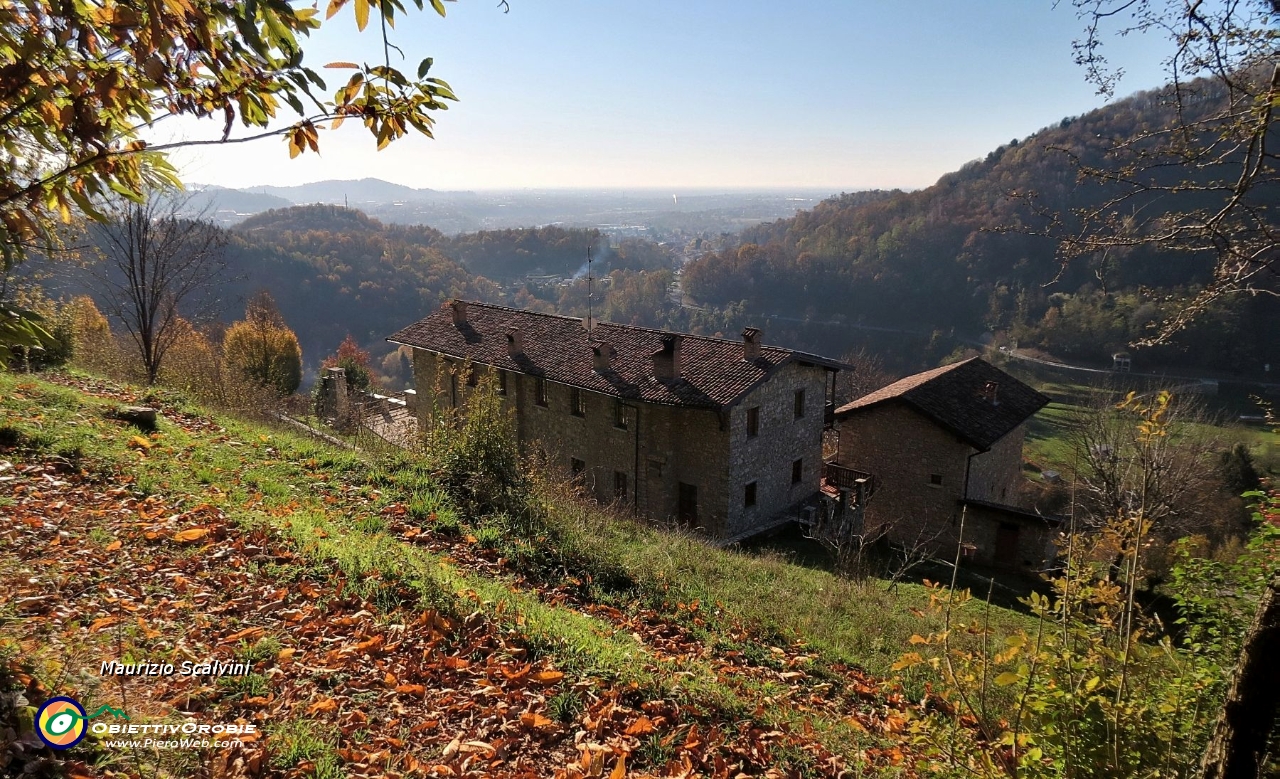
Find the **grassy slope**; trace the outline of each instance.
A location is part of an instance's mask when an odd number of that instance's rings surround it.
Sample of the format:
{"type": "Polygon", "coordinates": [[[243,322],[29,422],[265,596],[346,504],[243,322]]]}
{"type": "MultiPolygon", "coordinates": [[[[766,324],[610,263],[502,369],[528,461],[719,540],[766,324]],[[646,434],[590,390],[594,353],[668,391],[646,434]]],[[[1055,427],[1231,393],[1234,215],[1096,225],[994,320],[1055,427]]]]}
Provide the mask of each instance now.
{"type": "MultiPolygon", "coordinates": [[[[204,524],[223,541],[259,536],[281,562],[250,561],[228,571],[215,558],[200,568],[267,589],[326,593],[317,600],[332,612],[316,616],[327,626],[371,620],[379,627],[418,623],[435,612],[452,627],[446,641],[465,644],[471,624],[480,619],[498,646],[519,645],[509,656],[567,675],[564,683],[529,702],[524,713],[547,713],[567,734],[580,727],[655,775],[688,759],[825,774],[831,766],[859,759],[887,767],[901,760],[902,695],[877,683],[912,636],[938,627],[920,613],[928,593],[904,584],[892,597],[877,585],[842,582],[823,572],[722,551],[605,516],[567,500],[555,507],[556,519],[583,559],[619,571],[625,584],[606,590],[586,583],[593,571],[565,571],[558,581],[541,572],[513,569],[493,524],[482,518],[459,516],[449,500],[413,462],[365,460],[283,431],[226,418],[212,422],[169,397],[159,435],[142,443],[106,413],[131,394],[100,384],[95,394],[0,374],[0,457],[20,467],[54,467],[56,480],[119,491],[130,507],[97,518],[74,510],[58,515],[69,546],[56,550],[25,548],[36,529],[1,520],[6,549],[0,573],[8,583],[30,580],[36,562],[75,577],[86,556],[108,562],[142,544],[134,564],[143,570],[218,552],[215,546],[149,549],[151,540],[125,520],[173,510],[170,520],[205,505],[221,519],[204,524]],[[625,720],[611,733],[598,715],[607,700],[614,720],[647,705],[656,713],[657,732],[627,734],[625,720]],[[698,724],[715,726],[716,739],[687,736],[698,724]],[[131,541],[122,553],[111,539],[131,541]]],[[[413,749],[370,739],[336,717],[364,707],[357,692],[332,717],[324,705],[323,683],[270,659],[275,645],[290,643],[289,625],[266,624],[259,690],[217,690],[208,705],[231,716],[252,716],[243,701],[269,697],[275,731],[263,762],[279,771],[354,772],[377,743],[385,743],[396,772],[427,771],[432,762],[466,757],[450,744],[455,735],[492,738],[458,722],[416,739],[413,749]],[[327,733],[314,745],[298,734],[327,733]]],[[[116,637],[113,649],[90,627],[113,607],[95,601],[92,608],[59,617],[63,639],[50,643],[40,620],[6,618],[0,633],[14,647],[52,646],[31,669],[36,685],[54,668],[121,655],[119,641],[134,642],[141,657],[158,651],[146,631],[116,637]]],[[[545,776],[577,754],[571,744],[540,737],[520,751],[545,776]]],[[[17,516],[33,494],[9,483],[0,490],[0,515],[17,516]]],[[[130,572],[106,564],[97,574],[100,588],[118,587],[130,572]]],[[[197,609],[170,629],[217,631],[197,609]]],[[[113,692],[63,679],[64,690],[112,701],[113,692]]],[[[908,679],[906,693],[918,699],[923,678],[908,679]]],[[[154,597],[179,599],[160,583],[154,597]]],[[[368,638],[376,629],[364,626],[352,640],[368,638]]],[[[171,539],[178,527],[149,531],[171,539]]],[[[423,678],[447,688],[461,681],[423,678]]]]}

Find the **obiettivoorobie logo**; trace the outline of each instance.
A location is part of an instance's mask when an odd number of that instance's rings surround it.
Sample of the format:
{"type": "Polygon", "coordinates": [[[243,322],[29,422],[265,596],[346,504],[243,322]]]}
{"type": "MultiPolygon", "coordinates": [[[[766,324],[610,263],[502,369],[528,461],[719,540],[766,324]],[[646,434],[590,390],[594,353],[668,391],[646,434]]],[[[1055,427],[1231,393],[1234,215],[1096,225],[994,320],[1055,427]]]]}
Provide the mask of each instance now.
{"type": "Polygon", "coordinates": [[[69,697],[61,696],[49,699],[39,708],[34,719],[35,730],[40,739],[53,749],[62,750],[68,749],[81,741],[88,731],[88,721],[105,713],[109,713],[118,718],[129,719],[124,712],[106,705],[102,706],[92,714],[86,714],[85,710],[78,701],[69,697]]]}

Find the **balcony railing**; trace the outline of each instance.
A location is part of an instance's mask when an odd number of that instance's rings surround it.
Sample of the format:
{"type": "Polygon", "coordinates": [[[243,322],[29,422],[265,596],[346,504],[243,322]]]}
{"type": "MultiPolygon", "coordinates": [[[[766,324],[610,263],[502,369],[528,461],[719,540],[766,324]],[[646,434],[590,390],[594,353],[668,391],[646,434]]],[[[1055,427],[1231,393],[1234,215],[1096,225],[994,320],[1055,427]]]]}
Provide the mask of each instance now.
{"type": "Polygon", "coordinates": [[[865,496],[869,496],[874,489],[874,476],[870,473],[840,465],[834,462],[825,462],[823,476],[826,482],[838,489],[854,491],[861,489],[865,496]]]}

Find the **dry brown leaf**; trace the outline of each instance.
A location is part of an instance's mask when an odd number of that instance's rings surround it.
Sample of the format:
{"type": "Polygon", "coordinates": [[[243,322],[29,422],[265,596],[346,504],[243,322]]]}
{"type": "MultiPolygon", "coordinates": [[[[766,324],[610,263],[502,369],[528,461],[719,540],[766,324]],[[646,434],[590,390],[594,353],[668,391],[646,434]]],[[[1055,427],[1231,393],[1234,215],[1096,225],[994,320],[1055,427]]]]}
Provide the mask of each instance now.
{"type": "Polygon", "coordinates": [[[116,540],[108,544],[104,549],[104,551],[109,552],[115,551],[122,548],[123,544],[121,540],[116,540]]]}
{"type": "Polygon", "coordinates": [[[308,713],[311,714],[332,712],[337,710],[338,706],[337,702],[333,699],[325,698],[314,703],[308,707],[308,713]]]}
{"type": "Polygon", "coordinates": [[[118,623],[118,618],[112,616],[110,617],[105,617],[94,621],[89,627],[89,632],[97,632],[118,623]]]}
{"type": "Polygon", "coordinates": [[[553,671],[543,671],[532,675],[532,679],[539,684],[548,685],[552,685],[561,681],[564,677],[563,672],[551,670],[553,671]]]}
{"type": "Polygon", "coordinates": [[[255,641],[260,638],[265,634],[265,629],[261,627],[250,627],[236,632],[223,639],[222,643],[234,643],[240,641],[255,641]]]}
{"type": "Polygon", "coordinates": [[[520,720],[525,727],[533,729],[551,726],[554,723],[550,719],[536,713],[528,712],[521,715],[520,720]]]}
{"type": "Polygon", "coordinates": [[[412,695],[425,698],[426,690],[423,685],[411,684],[404,684],[396,687],[395,690],[398,694],[412,695]]]}
{"type": "Polygon", "coordinates": [[[620,754],[614,768],[610,774],[610,779],[624,779],[626,772],[625,764],[626,758],[626,754],[620,754]]]}
{"type": "Polygon", "coordinates": [[[174,534],[172,538],[177,541],[184,543],[192,542],[201,539],[209,533],[208,528],[192,528],[174,534]]]}
{"type": "Polygon", "coordinates": [[[641,716],[625,730],[625,735],[630,736],[640,736],[649,734],[655,730],[655,726],[652,720],[645,716],[641,716]]]}

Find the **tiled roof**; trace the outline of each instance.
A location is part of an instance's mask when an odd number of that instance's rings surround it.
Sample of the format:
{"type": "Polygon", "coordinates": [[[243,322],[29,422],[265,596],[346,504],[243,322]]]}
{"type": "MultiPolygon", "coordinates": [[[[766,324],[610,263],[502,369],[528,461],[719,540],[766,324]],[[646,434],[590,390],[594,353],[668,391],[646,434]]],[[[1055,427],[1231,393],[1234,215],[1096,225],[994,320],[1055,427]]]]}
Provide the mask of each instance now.
{"type": "Polygon", "coordinates": [[[1019,380],[979,358],[971,359],[910,376],[848,403],[835,411],[837,418],[842,418],[890,401],[903,402],[979,449],[984,451],[1049,403],[1049,399],[1019,380]],[[988,386],[995,384],[995,404],[988,396],[988,386]]]}
{"type": "Polygon", "coordinates": [[[834,368],[842,367],[840,363],[814,355],[771,346],[760,346],[760,357],[749,361],[743,358],[743,342],[680,333],[682,370],[679,379],[655,379],[653,354],[662,348],[662,339],[673,334],[663,331],[599,321],[589,336],[580,319],[468,301],[465,322],[454,325],[450,303],[391,336],[386,340],[481,364],[542,377],[556,382],[623,398],[663,404],[715,408],[729,407],[747,392],[791,361],[834,368]],[[593,370],[593,347],[602,342],[614,348],[610,369],[602,373],[593,370]],[[524,353],[514,357],[508,353],[507,333],[514,328],[520,330],[524,353]]]}

